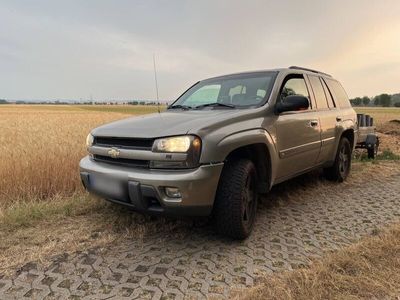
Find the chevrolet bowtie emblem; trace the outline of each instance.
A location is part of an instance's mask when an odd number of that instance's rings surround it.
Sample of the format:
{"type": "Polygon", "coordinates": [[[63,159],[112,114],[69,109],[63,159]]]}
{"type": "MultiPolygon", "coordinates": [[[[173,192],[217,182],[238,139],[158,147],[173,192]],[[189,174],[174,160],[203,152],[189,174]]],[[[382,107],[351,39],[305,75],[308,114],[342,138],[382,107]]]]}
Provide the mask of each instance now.
{"type": "Polygon", "coordinates": [[[110,156],[110,157],[114,158],[118,158],[120,154],[120,151],[116,148],[111,148],[108,152],[108,153],[110,156]]]}

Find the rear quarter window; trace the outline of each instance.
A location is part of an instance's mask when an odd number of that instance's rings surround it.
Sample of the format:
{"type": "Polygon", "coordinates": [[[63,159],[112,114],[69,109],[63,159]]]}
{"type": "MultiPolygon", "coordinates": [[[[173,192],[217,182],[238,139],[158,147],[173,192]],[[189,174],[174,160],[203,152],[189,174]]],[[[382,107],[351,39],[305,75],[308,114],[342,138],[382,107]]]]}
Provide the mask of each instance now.
{"type": "Polygon", "coordinates": [[[348,97],[345,91],[342,86],[338,81],[331,79],[323,78],[326,83],[333,97],[336,104],[341,108],[346,108],[351,107],[348,97]]]}

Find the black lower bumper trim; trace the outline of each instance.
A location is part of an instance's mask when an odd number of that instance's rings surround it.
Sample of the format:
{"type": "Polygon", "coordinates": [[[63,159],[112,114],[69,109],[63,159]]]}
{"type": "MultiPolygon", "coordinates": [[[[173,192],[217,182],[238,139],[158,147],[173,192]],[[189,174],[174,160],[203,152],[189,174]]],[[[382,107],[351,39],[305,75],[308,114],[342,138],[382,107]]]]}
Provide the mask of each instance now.
{"type": "Polygon", "coordinates": [[[158,193],[153,186],[143,185],[139,182],[135,181],[128,181],[126,187],[126,196],[121,199],[115,199],[109,195],[101,194],[97,191],[91,188],[89,173],[81,172],[81,179],[85,189],[94,194],[111,202],[128,207],[136,211],[149,214],[156,215],[185,216],[209,216],[212,210],[212,206],[169,206],[163,205],[158,193]]]}

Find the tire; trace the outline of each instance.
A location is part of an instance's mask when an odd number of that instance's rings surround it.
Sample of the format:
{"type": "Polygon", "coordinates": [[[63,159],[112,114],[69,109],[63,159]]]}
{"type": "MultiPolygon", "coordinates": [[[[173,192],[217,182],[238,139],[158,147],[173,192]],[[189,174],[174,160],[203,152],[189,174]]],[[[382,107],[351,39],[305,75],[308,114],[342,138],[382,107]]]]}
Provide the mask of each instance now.
{"type": "Polygon", "coordinates": [[[368,159],[374,159],[377,151],[376,152],[376,147],[375,144],[373,148],[369,148],[367,149],[368,159]]]}
{"type": "Polygon", "coordinates": [[[378,152],[378,148],[379,142],[378,140],[373,146],[373,148],[368,148],[367,151],[368,155],[368,159],[375,159],[376,156],[378,152]]]}
{"type": "Polygon", "coordinates": [[[245,239],[250,235],[255,221],[258,197],[257,190],[257,174],[254,165],[250,160],[245,159],[241,159],[236,161],[228,162],[223,169],[217,191],[214,207],[213,215],[217,232],[223,235],[236,239],[245,239]]]}
{"type": "Polygon", "coordinates": [[[351,167],[351,159],[352,153],[351,146],[349,141],[346,137],[342,137],[339,143],[338,149],[336,155],[334,164],[330,167],[323,170],[326,178],[333,181],[342,182],[346,179],[350,171],[351,167]]]}

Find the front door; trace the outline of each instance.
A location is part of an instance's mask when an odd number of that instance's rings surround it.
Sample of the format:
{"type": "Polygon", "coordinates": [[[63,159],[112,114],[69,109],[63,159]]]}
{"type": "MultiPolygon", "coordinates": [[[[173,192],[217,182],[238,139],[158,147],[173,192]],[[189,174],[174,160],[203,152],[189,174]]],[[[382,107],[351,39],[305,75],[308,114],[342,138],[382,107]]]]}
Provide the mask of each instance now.
{"type": "Polygon", "coordinates": [[[280,90],[280,95],[278,101],[282,101],[287,95],[301,95],[306,97],[310,100],[310,105],[309,109],[301,111],[293,111],[281,113],[278,117],[276,123],[276,130],[277,146],[279,154],[279,165],[277,177],[278,180],[293,176],[315,166],[317,161],[321,146],[320,129],[320,124],[318,114],[312,104],[309,91],[304,78],[302,74],[294,74],[288,76],[284,81],[280,90]]]}

